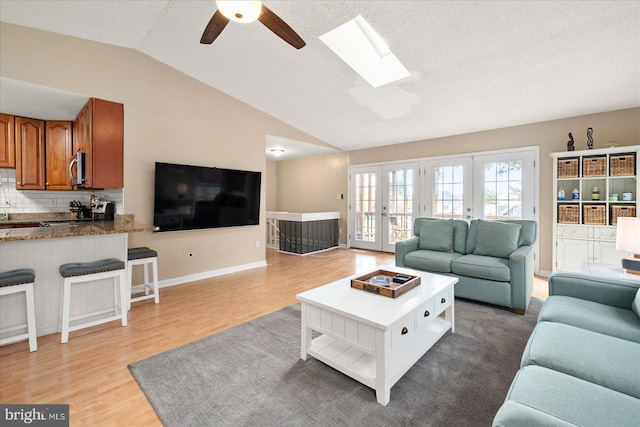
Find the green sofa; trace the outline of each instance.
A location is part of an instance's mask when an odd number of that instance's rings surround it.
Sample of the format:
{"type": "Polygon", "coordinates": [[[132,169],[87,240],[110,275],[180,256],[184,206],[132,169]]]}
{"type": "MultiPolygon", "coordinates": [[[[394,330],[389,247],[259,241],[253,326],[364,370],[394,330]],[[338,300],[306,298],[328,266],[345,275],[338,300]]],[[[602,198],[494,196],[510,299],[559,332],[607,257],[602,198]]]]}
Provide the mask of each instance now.
{"type": "Polygon", "coordinates": [[[512,383],[504,403],[495,416],[493,427],[522,426],[639,426],[640,420],[640,282],[567,273],[553,273],[549,279],[549,297],[542,308],[537,324],[528,341],[521,360],[521,367],[512,383]]]}
{"type": "Polygon", "coordinates": [[[450,220],[420,217],[415,219],[413,230],[414,237],[395,243],[395,262],[398,266],[458,277],[459,281],[455,287],[455,296],[498,305],[513,309],[516,313],[523,314],[528,306],[533,290],[534,272],[534,252],[533,245],[537,237],[537,225],[536,221],[522,220],[498,221],[472,220],[469,224],[462,220],[450,220]]]}

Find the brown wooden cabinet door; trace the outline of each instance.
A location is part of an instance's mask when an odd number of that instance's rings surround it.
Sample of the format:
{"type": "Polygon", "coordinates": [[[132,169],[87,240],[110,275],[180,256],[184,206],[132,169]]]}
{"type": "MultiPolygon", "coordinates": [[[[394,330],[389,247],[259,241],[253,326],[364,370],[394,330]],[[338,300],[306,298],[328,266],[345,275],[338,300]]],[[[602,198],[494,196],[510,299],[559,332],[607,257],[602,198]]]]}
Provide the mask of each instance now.
{"type": "Polygon", "coordinates": [[[0,114],[0,167],[7,168],[15,168],[15,139],[14,116],[5,114],[0,114]]]}
{"type": "MultiPolygon", "coordinates": [[[[92,175],[92,167],[90,158],[92,150],[92,117],[93,103],[91,98],[77,116],[74,122],[74,127],[73,154],[80,152],[85,153],[84,176],[85,179],[84,184],[85,188],[90,188],[93,182],[92,175]]],[[[75,168],[73,169],[74,176],[77,176],[75,168]]]]}
{"type": "Polygon", "coordinates": [[[90,119],[91,123],[90,136],[91,149],[87,151],[87,158],[85,164],[87,177],[92,180],[85,186],[92,188],[123,188],[124,112],[123,104],[92,98],[89,103],[91,107],[90,119]]]}
{"type": "Polygon", "coordinates": [[[45,134],[45,122],[41,120],[30,119],[28,118],[16,117],[15,122],[16,134],[15,132],[16,144],[16,189],[31,190],[45,189],[45,146],[44,142],[45,134]]]}
{"type": "Polygon", "coordinates": [[[46,161],[46,190],[72,190],[69,172],[69,166],[72,156],[72,123],[68,121],[46,121],[45,145],[46,161]]]}

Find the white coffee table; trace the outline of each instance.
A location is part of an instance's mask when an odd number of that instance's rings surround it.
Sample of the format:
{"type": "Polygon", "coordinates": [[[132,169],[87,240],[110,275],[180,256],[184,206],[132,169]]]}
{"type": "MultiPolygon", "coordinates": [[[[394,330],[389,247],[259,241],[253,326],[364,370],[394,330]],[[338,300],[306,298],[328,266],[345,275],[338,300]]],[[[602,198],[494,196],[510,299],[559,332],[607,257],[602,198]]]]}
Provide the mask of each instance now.
{"type": "Polygon", "coordinates": [[[391,298],[351,288],[350,281],[367,273],[362,273],[298,294],[297,298],[301,301],[301,357],[304,361],[310,355],[367,386],[376,390],[377,401],[385,406],[390,401],[390,388],[450,329],[454,333],[454,285],[458,282],[457,278],[391,266],[380,266],[370,272],[380,269],[421,276],[421,285],[396,298],[391,298]],[[321,333],[319,337],[312,339],[312,330],[321,333]]]}

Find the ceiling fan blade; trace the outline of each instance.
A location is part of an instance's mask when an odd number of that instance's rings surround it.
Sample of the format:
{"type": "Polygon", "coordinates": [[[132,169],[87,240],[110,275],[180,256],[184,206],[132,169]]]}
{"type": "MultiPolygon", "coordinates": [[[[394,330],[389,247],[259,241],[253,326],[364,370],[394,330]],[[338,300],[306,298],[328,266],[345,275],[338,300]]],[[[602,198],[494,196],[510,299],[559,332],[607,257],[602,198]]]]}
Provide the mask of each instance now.
{"type": "Polygon", "coordinates": [[[229,23],[229,19],[224,16],[219,10],[216,10],[206,27],[201,38],[200,43],[205,44],[210,44],[216,39],[226,26],[229,23]]]}
{"type": "Polygon", "coordinates": [[[263,24],[279,37],[297,49],[303,48],[306,44],[302,38],[287,24],[280,18],[263,4],[262,7],[262,12],[258,19],[263,24]]]}

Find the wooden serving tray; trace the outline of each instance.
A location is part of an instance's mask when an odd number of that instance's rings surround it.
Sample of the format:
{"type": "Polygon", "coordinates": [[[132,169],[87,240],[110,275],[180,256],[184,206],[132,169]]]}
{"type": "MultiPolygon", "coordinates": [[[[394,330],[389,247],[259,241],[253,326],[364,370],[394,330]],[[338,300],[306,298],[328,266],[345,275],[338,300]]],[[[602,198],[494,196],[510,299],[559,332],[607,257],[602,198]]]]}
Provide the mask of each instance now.
{"type": "Polygon", "coordinates": [[[384,270],[378,270],[373,272],[351,280],[351,287],[373,293],[392,298],[395,298],[405,293],[421,284],[421,278],[418,276],[384,270]],[[379,285],[370,283],[370,279],[375,276],[381,276],[388,276],[392,282],[387,286],[379,285]],[[404,283],[397,283],[392,280],[397,276],[402,276],[410,279],[404,283]]]}

